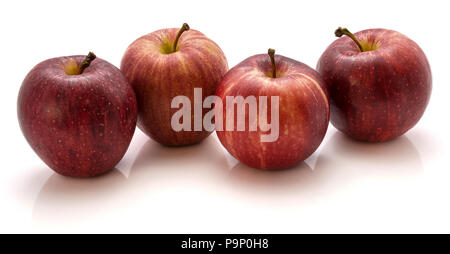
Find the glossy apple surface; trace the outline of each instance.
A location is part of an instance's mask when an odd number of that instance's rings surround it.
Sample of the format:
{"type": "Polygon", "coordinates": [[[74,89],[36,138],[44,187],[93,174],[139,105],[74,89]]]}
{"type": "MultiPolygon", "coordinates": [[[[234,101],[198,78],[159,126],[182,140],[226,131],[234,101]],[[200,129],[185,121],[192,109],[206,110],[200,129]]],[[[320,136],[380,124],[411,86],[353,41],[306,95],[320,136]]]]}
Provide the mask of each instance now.
{"type": "MultiPolygon", "coordinates": [[[[274,59],[276,71],[276,78],[273,78],[271,61],[267,53],[250,57],[231,69],[225,76],[218,87],[216,94],[223,102],[223,113],[215,116],[221,115],[225,126],[228,119],[227,114],[227,96],[247,98],[249,96],[268,96],[266,97],[278,96],[279,128],[279,135],[277,140],[273,142],[261,142],[261,135],[268,132],[263,132],[258,124],[258,131],[250,131],[248,122],[258,120],[249,118],[249,109],[245,110],[246,127],[244,131],[237,131],[237,121],[234,121],[234,128],[231,132],[224,127],[222,131],[216,131],[223,146],[237,159],[248,166],[261,169],[281,169],[291,167],[307,158],[317,149],[323,139],[327,129],[329,120],[329,108],[327,96],[323,88],[323,81],[315,70],[300,62],[277,54],[274,59]]],[[[268,123],[272,122],[272,113],[264,114],[268,123]]],[[[271,112],[272,102],[269,98],[267,111],[271,112]]],[[[234,110],[234,118],[238,119],[238,110],[234,110]]],[[[258,107],[262,101],[258,100],[258,107]]]]}
{"type": "MultiPolygon", "coordinates": [[[[175,28],[159,30],[143,36],[132,43],[125,52],[121,62],[121,71],[134,89],[137,96],[139,112],[138,127],[154,140],[164,145],[177,146],[193,144],[199,142],[208,136],[211,132],[204,130],[195,132],[193,120],[191,131],[182,130],[178,132],[172,129],[171,118],[178,109],[170,107],[172,100],[177,96],[185,96],[190,99],[192,106],[191,112],[193,118],[194,110],[194,88],[202,88],[202,101],[208,96],[213,95],[222,77],[229,68],[224,54],[217,44],[198,31],[192,29],[183,31],[174,51],[174,43],[181,29],[175,28]]],[[[207,109],[203,109],[201,118],[209,111],[207,109]]]]}
{"type": "Polygon", "coordinates": [[[336,128],[349,136],[362,141],[377,142],[386,141],[402,135],[414,126],[422,116],[429,101],[432,87],[432,78],[429,64],[424,53],[416,43],[404,35],[395,31],[383,29],[370,29],[358,32],[354,35],[360,42],[365,51],[361,52],[356,43],[349,37],[343,37],[336,40],[327,48],[318,62],[317,69],[324,79],[330,99],[331,113],[331,122],[336,128]]]}
{"type": "Polygon", "coordinates": [[[41,159],[51,168],[59,174],[76,177],[92,177],[106,172],[114,167],[125,154],[134,133],[137,119],[137,106],[134,92],[121,73],[119,69],[104,60],[97,58],[80,75],[78,68],[86,56],[71,56],[50,59],[40,63],[31,70],[23,81],[19,94],[17,107],[19,123],[26,140],[41,159]]]}

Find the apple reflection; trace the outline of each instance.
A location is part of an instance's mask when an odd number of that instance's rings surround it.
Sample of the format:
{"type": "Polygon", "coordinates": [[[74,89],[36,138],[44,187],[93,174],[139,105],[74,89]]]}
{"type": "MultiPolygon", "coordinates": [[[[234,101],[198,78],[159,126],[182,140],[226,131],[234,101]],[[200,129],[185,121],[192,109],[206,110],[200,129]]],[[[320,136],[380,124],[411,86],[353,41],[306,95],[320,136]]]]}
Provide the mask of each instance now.
{"type": "Polygon", "coordinates": [[[350,138],[337,131],[324,146],[321,151],[315,166],[315,171],[322,179],[321,183],[352,184],[355,180],[386,181],[402,182],[401,181],[422,176],[423,172],[423,165],[419,153],[411,141],[404,135],[388,142],[376,143],[369,143],[357,141],[350,138]]]}
{"type": "Polygon", "coordinates": [[[98,222],[110,217],[113,211],[117,210],[120,197],[126,182],[124,175],[118,169],[113,169],[112,171],[100,176],[88,179],[82,179],[66,177],[55,173],[50,176],[40,191],[35,203],[33,211],[33,226],[49,230],[62,230],[72,228],[82,228],[86,225],[91,223],[98,222]]]}
{"type": "Polygon", "coordinates": [[[153,182],[159,184],[165,181],[191,183],[213,182],[216,177],[220,178],[226,176],[227,170],[227,161],[225,155],[225,151],[221,148],[214,134],[199,143],[180,147],[170,147],[162,145],[150,139],[146,142],[140,150],[131,168],[129,180],[135,182],[144,181],[148,183],[153,182]]]}
{"type": "Polygon", "coordinates": [[[232,190],[233,195],[237,196],[241,199],[253,202],[272,203],[296,203],[310,197],[314,190],[317,179],[311,167],[306,162],[302,162],[291,168],[282,170],[263,170],[251,168],[239,162],[231,171],[228,178],[228,182],[232,190]]]}

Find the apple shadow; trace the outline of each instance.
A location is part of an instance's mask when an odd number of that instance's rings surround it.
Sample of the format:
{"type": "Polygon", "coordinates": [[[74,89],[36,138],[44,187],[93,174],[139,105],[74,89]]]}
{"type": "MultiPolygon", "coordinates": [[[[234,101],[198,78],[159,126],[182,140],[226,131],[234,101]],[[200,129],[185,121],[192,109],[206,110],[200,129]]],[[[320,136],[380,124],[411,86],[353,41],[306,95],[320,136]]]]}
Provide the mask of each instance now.
{"type": "MultiPolygon", "coordinates": [[[[142,214],[149,218],[147,223],[165,223],[166,227],[175,229],[178,223],[188,223],[190,215],[201,217],[205,213],[216,213],[216,209],[224,209],[220,205],[227,202],[240,204],[245,207],[263,204],[283,208],[287,206],[302,207],[326,199],[342,189],[349,188],[353,191],[355,184],[365,184],[370,180],[375,188],[384,188],[387,182],[392,186],[401,186],[408,179],[421,177],[423,173],[423,166],[419,153],[411,141],[405,135],[389,142],[374,144],[355,141],[336,131],[328,140],[316,156],[317,160],[300,163],[293,168],[276,171],[266,171],[250,168],[239,162],[230,169],[227,152],[222,148],[217,138],[212,135],[199,144],[181,147],[165,147],[151,140],[146,141],[139,150],[127,178],[117,169],[101,176],[89,179],[75,179],[54,174],[50,176],[41,189],[34,203],[32,220],[33,226],[47,230],[63,231],[93,225],[107,225],[115,219],[122,217],[124,211],[128,214],[142,214]],[[207,210],[198,211],[196,203],[209,202],[210,206],[207,210]],[[190,200],[193,194],[198,197],[190,200]],[[138,210],[135,204],[141,204],[138,210]]],[[[377,191],[368,193],[380,195],[377,191]]]]}
{"type": "Polygon", "coordinates": [[[233,190],[234,194],[242,198],[272,203],[275,202],[297,202],[302,199],[306,199],[310,198],[314,190],[315,182],[318,180],[310,166],[306,162],[302,162],[291,168],[280,170],[263,170],[251,168],[239,162],[230,172],[228,178],[228,183],[233,190]]]}
{"type": "Polygon", "coordinates": [[[131,182],[144,180],[145,181],[162,180],[160,178],[186,180],[190,180],[207,178],[226,175],[227,171],[227,162],[225,152],[221,147],[218,140],[211,135],[201,142],[196,144],[179,147],[172,147],[164,146],[150,139],[143,145],[131,167],[131,170],[128,179],[131,182]]]}
{"type": "Polygon", "coordinates": [[[33,227],[41,228],[47,230],[62,230],[72,228],[81,228],[86,224],[101,220],[109,215],[117,207],[117,198],[121,193],[126,182],[125,176],[117,169],[113,170],[97,177],[86,179],[71,178],[54,173],[49,177],[40,191],[35,201],[32,215],[33,227]]]}
{"type": "Polygon", "coordinates": [[[340,132],[336,132],[328,141],[321,151],[315,165],[314,170],[317,175],[321,179],[320,184],[328,191],[334,188],[350,187],[354,184],[363,183],[367,181],[374,183],[378,183],[380,187],[386,184],[400,184],[407,181],[421,179],[423,175],[423,164],[419,152],[411,141],[404,135],[390,141],[382,143],[369,143],[357,141],[350,138],[340,132]]]}

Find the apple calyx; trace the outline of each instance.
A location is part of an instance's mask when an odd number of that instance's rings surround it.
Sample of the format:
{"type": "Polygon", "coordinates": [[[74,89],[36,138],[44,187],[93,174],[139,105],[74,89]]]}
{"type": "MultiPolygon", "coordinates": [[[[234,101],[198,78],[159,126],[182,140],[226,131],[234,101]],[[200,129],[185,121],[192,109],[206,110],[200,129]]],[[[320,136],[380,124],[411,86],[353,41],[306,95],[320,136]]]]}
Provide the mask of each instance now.
{"type": "Polygon", "coordinates": [[[177,50],[177,46],[180,36],[181,38],[182,33],[189,30],[190,28],[188,24],[186,23],[184,23],[178,32],[176,36],[176,38],[173,45],[173,52],[176,52],[177,50]]]}
{"type": "Polygon", "coordinates": [[[272,78],[276,78],[277,77],[276,74],[275,57],[275,49],[269,48],[268,50],[268,54],[270,57],[271,62],[272,66],[272,78]]]}
{"type": "Polygon", "coordinates": [[[363,48],[362,44],[360,43],[353,33],[352,33],[346,28],[338,27],[335,31],[335,35],[336,37],[340,37],[344,35],[346,35],[350,37],[357,45],[360,51],[362,52],[366,51],[363,48]]]}
{"type": "Polygon", "coordinates": [[[79,71],[79,74],[82,74],[85,69],[90,66],[91,62],[96,58],[96,56],[93,52],[89,52],[88,54],[82,63],[81,63],[79,71]]]}

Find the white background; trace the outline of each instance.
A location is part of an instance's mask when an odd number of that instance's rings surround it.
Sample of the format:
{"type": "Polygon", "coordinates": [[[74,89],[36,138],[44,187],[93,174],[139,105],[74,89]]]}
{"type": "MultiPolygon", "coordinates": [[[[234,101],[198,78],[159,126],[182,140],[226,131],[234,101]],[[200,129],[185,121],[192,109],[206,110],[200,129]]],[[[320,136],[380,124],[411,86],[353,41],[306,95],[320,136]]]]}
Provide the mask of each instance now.
{"type": "Polygon", "coordinates": [[[279,1],[105,1],[0,1],[0,86],[1,119],[0,144],[0,232],[136,232],[159,233],[271,233],[412,232],[450,232],[449,99],[450,90],[448,45],[450,41],[448,6],[445,1],[279,1]],[[379,144],[367,144],[355,142],[338,133],[331,125],[323,143],[313,155],[295,168],[278,172],[263,172],[242,166],[223,149],[214,134],[199,145],[182,148],[166,148],[155,143],[137,130],[127,153],[114,172],[89,180],[73,179],[56,175],[35,155],[22,136],[16,116],[16,99],[22,80],[32,67],[45,59],[94,51],[98,56],[118,66],[126,47],[138,37],[161,28],[180,26],[184,21],[219,44],[227,56],[230,68],[251,55],[266,52],[270,46],[280,54],[296,59],[314,67],[320,55],[334,39],[334,28],[344,25],[354,32],[369,28],[389,28],[404,33],[420,45],[428,57],[433,73],[433,91],[430,103],[421,121],[405,135],[391,142],[379,144]]]}

